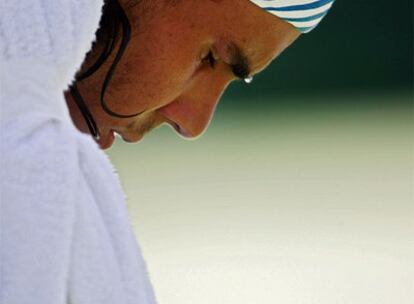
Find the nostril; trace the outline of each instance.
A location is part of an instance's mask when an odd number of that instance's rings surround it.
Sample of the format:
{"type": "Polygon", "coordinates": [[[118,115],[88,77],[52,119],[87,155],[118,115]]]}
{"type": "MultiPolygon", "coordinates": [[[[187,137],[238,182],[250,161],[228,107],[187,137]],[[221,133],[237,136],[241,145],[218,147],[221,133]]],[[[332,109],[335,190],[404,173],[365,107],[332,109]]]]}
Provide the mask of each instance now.
{"type": "Polygon", "coordinates": [[[191,111],[178,103],[174,102],[164,107],[159,109],[158,108],[158,113],[162,115],[165,121],[169,124],[181,135],[186,138],[194,138],[198,136],[202,132],[201,128],[202,126],[203,116],[198,114],[196,111],[191,111]]]}
{"type": "Polygon", "coordinates": [[[176,124],[175,130],[176,129],[178,133],[187,138],[189,138],[196,137],[194,135],[185,129],[180,126],[181,125],[176,124]]]}
{"type": "Polygon", "coordinates": [[[165,118],[167,123],[171,125],[176,131],[178,133],[183,136],[187,138],[190,138],[195,137],[192,133],[188,131],[177,123],[173,121],[166,117],[165,118]]]}

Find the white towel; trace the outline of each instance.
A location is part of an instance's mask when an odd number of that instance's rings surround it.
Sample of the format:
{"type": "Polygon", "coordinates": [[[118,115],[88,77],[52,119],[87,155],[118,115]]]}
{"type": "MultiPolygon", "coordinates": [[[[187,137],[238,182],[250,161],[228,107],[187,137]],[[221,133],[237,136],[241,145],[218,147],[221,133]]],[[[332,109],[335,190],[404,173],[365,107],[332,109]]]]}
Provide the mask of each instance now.
{"type": "Polygon", "coordinates": [[[0,304],[144,304],[155,303],[145,264],[129,223],[123,192],[110,162],[91,137],[78,132],[72,123],[64,100],[63,93],[90,47],[99,21],[102,1],[90,0],[0,0],[0,208],[0,304]]]}

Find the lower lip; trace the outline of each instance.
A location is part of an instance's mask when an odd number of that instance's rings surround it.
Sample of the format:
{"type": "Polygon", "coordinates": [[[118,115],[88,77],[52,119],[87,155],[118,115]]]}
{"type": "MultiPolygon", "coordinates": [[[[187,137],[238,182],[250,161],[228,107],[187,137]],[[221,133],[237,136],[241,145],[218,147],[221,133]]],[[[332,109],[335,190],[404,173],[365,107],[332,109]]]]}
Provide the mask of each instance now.
{"type": "Polygon", "coordinates": [[[141,140],[143,136],[141,133],[141,135],[135,134],[134,133],[132,137],[128,137],[128,135],[126,134],[120,134],[120,135],[125,142],[131,143],[135,143],[141,140]]]}

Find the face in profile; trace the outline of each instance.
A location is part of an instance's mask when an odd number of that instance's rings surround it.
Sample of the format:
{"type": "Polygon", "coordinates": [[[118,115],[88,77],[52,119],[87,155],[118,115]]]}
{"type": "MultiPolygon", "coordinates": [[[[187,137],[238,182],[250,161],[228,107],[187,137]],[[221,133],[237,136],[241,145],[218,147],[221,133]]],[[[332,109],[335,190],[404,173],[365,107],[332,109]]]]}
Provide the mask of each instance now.
{"type": "MultiPolygon", "coordinates": [[[[90,76],[76,80],[77,89],[95,122],[100,135],[98,142],[102,148],[109,148],[114,140],[114,132],[118,133],[127,142],[138,142],[146,133],[164,123],[168,124],[184,137],[191,138],[199,136],[208,126],[220,97],[231,81],[252,77],[263,69],[299,36],[299,32],[291,25],[270,14],[246,0],[160,1],[135,1],[119,0],[120,5],[130,25],[130,38],[121,58],[116,58],[117,51],[122,45],[122,29],[117,33],[112,52],[100,67],[90,76]],[[103,99],[101,94],[107,75],[116,60],[117,64],[110,81],[105,87],[103,99]]],[[[80,74],[92,66],[99,58],[105,50],[105,38],[112,33],[103,33],[103,39],[98,39],[82,66],[80,74]]],[[[70,92],[66,92],[66,97],[74,123],[81,131],[89,132],[87,125],[70,92]]]]}

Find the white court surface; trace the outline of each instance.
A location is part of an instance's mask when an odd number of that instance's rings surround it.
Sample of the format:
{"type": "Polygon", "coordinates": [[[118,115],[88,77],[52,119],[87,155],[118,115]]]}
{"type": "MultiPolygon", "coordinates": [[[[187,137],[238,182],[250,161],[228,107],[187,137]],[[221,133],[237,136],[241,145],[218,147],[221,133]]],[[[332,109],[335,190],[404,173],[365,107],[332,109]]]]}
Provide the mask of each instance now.
{"type": "Polygon", "coordinates": [[[412,304],[414,297],[414,238],[412,114],[407,107],[390,102],[378,105],[306,108],[302,111],[286,108],[233,112],[223,110],[214,121],[209,131],[197,141],[185,141],[176,137],[169,128],[164,127],[151,133],[142,143],[135,145],[118,143],[109,153],[120,175],[127,194],[131,217],[146,258],[159,303],[168,304],[412,304]]]}

